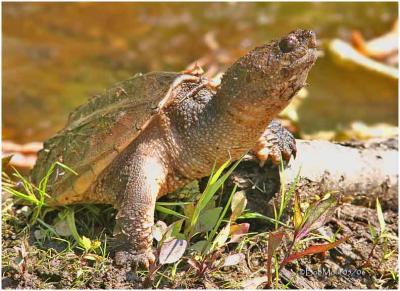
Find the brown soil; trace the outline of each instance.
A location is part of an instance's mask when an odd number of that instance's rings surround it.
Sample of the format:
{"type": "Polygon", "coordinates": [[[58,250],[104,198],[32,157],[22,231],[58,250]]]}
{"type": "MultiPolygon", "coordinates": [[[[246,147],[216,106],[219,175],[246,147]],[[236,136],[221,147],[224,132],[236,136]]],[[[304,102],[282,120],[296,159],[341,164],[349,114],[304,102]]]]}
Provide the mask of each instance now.
{"type": "MultiPolygon", "coordinates": [[[[3,205],[2,246],[2,288],[53,288],[57,289],[78,288],[105,288],[109,289],[120,288],[142,288],[146,277],[146,272],[135,273],[129,270],[114,265],[112,252],[105,260],[89,260],[77,251],[62,251],[68,247],[66,243],[54,240],[47,240],[41,244],[33,237],[34,229],[27,228],[27,219],[17,210],[22,207],[13,205],[6,210],[8,199],[3,205]]],[[[303,258],[288,265],[280,272],[279,289],[286,285],[291,288],[373,288],[398,289],[397,260],[398,255],[397,242],[390,239],[386,249],[394,252],[387,260],[383,261],[384,247],[382,243],[377,244],[368,264],[365,264],[374,245],[368,227],[369,222],[379,230],[379,224],[374,206],[367,202],[365,206],[349,201],[340,205],[325,226],[315,233],[330,236],[338,231],[338,239],[347,234],[350,238],[336,248],[321,255],[315,255],[303,258]]],[[[267,251],[267,236],[271,226],[261,221],[250,220],[251,230],[260,233],[249,238],[243,245],[241,251],[246,257],[239,265],[227,267],[218,267],[218,262],[228,254],[237,252],[236,244],[232,244],[218,251],[208,271],[200,278],[184,257],[173,278],[166,267],[162,267],[150,283],[153,287],[166,288],[240,288],[240,283],[253,277],[265,276],[265,255],[267,251]],[[166,279],[158,274],[165,272],[171,279],[166,279]]],[[[263,184],[262,170],[253,167],[249,172],[249,164],[243,163],[230,180],[240,181],[241,188],[246,191],[249,202],[248,208],[270,215],[267,210],[273,199],[264,195],[259,186],[263,184]]],[[[398,211],[385,206],[386,202],[382,201],[384,216],[389,234],[397,237],[398,229],[398,211]]],[[[113,213],[107,219],[93,225],[92,229],[111,237],[113,213]]],[[[312,244],[326,242],[321,240],[313,240],[312,244]]],[[[100,211],[106,211],[107,207],[100,207],[100,211]]],[[[77,221],[85,217],[78,214],[77,221]]],[[[269,184],[273,185],[276,181],[269,180],[269,184]]]]}

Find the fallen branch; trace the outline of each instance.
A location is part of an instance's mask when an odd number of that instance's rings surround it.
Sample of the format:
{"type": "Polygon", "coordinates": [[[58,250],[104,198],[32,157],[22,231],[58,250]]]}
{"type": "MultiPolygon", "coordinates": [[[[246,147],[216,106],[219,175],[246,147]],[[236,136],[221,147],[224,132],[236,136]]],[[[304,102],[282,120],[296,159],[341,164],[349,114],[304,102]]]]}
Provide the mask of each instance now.
{"type": "MultiPolygon", "coordinates": [[[[343,196],[351,199],[353,204],[372,206],[377,196],[385,206],[397,211],[398,203],[397,195],[398,191],[398,142],[396,138],[381,140],[373,140],[362,142],[354,142],[336,143],[325,141],[313,141],[297,140],[297,157],[291,160],[285,168],[285,180],[287,190],[300,170],[300,178],[296,189],[303,196],[311,197],[332,191],[336,191],[343,196]]],[[[262,168],[258,167],[258,161],[253,155],[248,155],[231,177],[231,181],[239,184],[239,188],[249,191],[248,198],[252,200],[259,210],[268,207],[262,201],[275,196],[279,191],[281,183],[277,166],[269,164],[262,168]]]]}

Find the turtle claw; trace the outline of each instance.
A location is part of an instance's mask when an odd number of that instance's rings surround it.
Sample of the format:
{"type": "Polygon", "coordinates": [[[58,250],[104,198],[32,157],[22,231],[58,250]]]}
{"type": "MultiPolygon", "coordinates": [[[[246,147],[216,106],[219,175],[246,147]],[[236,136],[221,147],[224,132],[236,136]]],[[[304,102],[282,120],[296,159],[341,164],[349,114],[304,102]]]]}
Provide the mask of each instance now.
{"type": "Polygon", "coordinates": [[[291,156],[296,157],[296,143],[295,139],[291,133],[286,129],[282,127],[280,123],[276,121],[272,121],[268,127],[259,139],[254,151],[256,155],[259,160],[260,167],[264,166],[267,160],[270,159],[275,164],[280,164],[281,160],[288,161],[290,160],[291,156]]]}
{"type": "Polygon", "coordinates": [[[138,268],[143,268],[147,270],[148,270],[150,265],[155,263],[155,257],[151,250],[141,253],[134,253],[127,251],[120,251],[116,252],[115,256],[115,260],[116,264],[120,266],[131,267],[135,270],[138,268]]]}

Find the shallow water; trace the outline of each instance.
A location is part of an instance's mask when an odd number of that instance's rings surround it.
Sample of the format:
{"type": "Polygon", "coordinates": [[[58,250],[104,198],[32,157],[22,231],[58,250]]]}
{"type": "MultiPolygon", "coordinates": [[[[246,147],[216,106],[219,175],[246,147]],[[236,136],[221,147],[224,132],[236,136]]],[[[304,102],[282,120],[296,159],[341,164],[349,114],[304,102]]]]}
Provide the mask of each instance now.
{"type": "MultiPolygon", "coordinates": [[[[208,55],[219,70],[252,47],[282,35],[298,27],[313,29],[320,39],[341,38],[346,40],[353,29],[360,30],[367,39],[388,31],[397,15],[397,3],[162,3],[68,3],[3,3],[3,82],[2,86],[3,124],[3,138],[21,142],[45,139],[63,127],[69,112],[89,97],[113,84],[137,73],[155,70],[181,70],[194,61],[208,55]]],[[[355,120],[360,120],[368,123],[385,122],[397,125],[397,82],[358,70],[337,65],[326,55],[320,58],[309,77],[309,96],[299,109],[301,128],[308,132],[324,129],[334,129],[355,120]]]]}

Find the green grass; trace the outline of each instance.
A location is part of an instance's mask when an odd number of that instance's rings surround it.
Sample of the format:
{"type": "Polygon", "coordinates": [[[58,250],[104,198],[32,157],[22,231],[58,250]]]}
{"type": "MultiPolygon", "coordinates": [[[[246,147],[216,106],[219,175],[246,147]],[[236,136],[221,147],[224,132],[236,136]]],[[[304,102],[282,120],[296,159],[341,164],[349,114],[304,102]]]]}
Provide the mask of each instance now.
{"type": "MultiPolygon", "coordinates": [[[[262,254],[263,258],[270,259],[273,278],[268,284],[277,288],[286,288],[279,280],[279,274],[283,265],[291,261],[291,255],[306,256],[307,244],[313,246],[313,241],[320,239],[327,240],[326,249],[336,245],[336,234],[328,239],[312,232],[320,217],[326,214],[334,203],[333,199],[312,204],[304,212],[300,207],[300,202],[296,190],[300,175],[300,171],[291,185],[286,190],[283,164],[280,168],[281,186],[278,205],[274,207],[275,217],[269,217],[246,210],[247,200],[245,194],[234,186],[223,205],[218,197],[222,192],[225,182],[241,161],[231,164],[230,159],[217,168],[213,169],[203,192],[192,196],[198,198],[194,201],[156,202],[156,211],[159,217],[170,223],[162,231],[162,239],[157,242],[157,250],[160,260],[150,271],[139,271],[138,275],[146,279],[149,286],[157,287],[175,283],[181,274],[182,268],[190,266],[186,275],[190,278],[204,278],[208,276],[222,276],[221,268],[224,258],[219,258],[219,253],[228,247],[234,253],[244,253],[255,238],[272,239],[274,233],[284,233],[286,240],[277,240],[275,248],[269,253],[262,254]],[[244,219],[251,223],[252,219],[259,219],[267,221],[274,232],[258,233],[248,233],[248,223],[241,223],[244,219]],[[168,242],[173,241],[185,241],[181,248],[169,246],[168,242]],[[229,241],[239,233],[243,236],[234,245],[229,241]],[[173,253],[173,257],[161,258],[162,252],[173,253]],[[302,236],[296,239],[300,232],[302,236]]],[[[13,175],[22,184],[22,190],[16,190],[15,183],[8,179],[3,179],[3,189],[19,200],[32,208],[30,227],[35,227],[42,232],[43,237],[37,240],[37,245],[42,246],[50,240],[65,244],[65,250],[59,254],[72,252],[79,253],[82,259],[95,262],[95,267],[100,269],[108,259],[109,251],[107,242],[112,232],[109,226],[114,212],[111,207],[102,209],[93,205],[82,205],[63,207],[57,212],[46,204],[47,195],[46,190],[49,178],[57,166],[74,173],[72,169],[60,163],[55,163],[41,180],[38,186],[33,185],[16,170],[13,175]],[[54,224],[58,221],[66,221],[71,235],[64,237],[58,234],[54,224]]],[[[72,285],[78,287],[88,281],[90,271],[84,268],[80,268],[72,285]]],[[[233,281],[223,283],[228,287],[241,286],[233,281]]]]}
{"type": "MultiPolygon", "coordinates": [[[[14,171],[12,175],[22,187],[17,188],[15,183],[3,172],[2,186],[4,191],[15,197],[21,204],[28,205],[32,210],[29,226],[32,227],[38,223],[43,227],[42,230],[45,238],[51,238],[60,241],[66,242],[69,248],[74,244],[70,241],[61,237],[54,228],[53,226],[45,222],[45,218],[46,214],[56,209],[49,206],[46,200],[51,198],[47,193],[47,188],[50,176],[53,174],[57,167],[59,167],[77,175],[75,171],[66,165],[59,162],[55,162],[50,167],[43,178],[39,182],[37,186],[32,183],[20,173],[17,169],[13,168],[14,171]]],[[[75,220],[75,211],[85,208],[87,210],[92,214],[96,214],[97,208],[94,206],[87,205],[83,206],[66,206],[61,208],[62,210],[58,213],[59,219],[66,221],[70,232],[77,244],[77,247],[81,249],[86,253],[94,252],[100,247],[101,243],[97,240],[91,240],[85,236],[81,236],[78,232],[75,220]]]]}
{"type": "Polygon", "coordinates": [[[14,172],[13,175],[21,184],[24,191],[17,190],[11,180],[4,173],[3,175],[2,186],[4,191],[12,195],[23,202],[33,207],[33,213],[32,217],[31,224],[35,223],[37,219],[41,214],[44,215],[45,211],[43,214],[41,209],[48,206],[44,200],[51,197],[47,193],[48,180],[55,170],[57,166],[62,168],[76,175],[78,174],[73,170],[67,166],[59,162],[54,162],[50,167],[43,178],[39,182],[37,186],[32,183],[22,175],[21,175],[17,169],[13,168],[14,172]]]}

